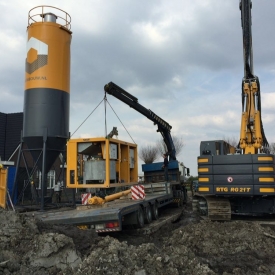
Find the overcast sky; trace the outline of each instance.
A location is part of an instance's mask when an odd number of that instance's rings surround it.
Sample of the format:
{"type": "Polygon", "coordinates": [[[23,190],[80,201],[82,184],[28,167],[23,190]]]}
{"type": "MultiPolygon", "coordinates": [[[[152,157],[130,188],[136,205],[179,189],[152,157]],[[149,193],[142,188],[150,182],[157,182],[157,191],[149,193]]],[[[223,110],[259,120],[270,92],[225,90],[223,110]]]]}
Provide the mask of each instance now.
{"type": "MultiPolygon", "coordinates": [[[[239,5],[239,0],[157,0],[80,0],[76,1],[62,0],[48,1],[32,0],[0,0],[0,33],[1,37],[0,48],[0,112],[11,113],[23,111],[26,46],[26,30],[29,10],[38,5],[51,5],[59,8],[70,14],[72,19],[71,75],[70,132],[74,132],[104,98],[104,85],[112,81],[138,98],[140,104],[153,111],[172,126],[172,135],[184,138],[184,148],[177,158],[190,168],[192,175],[197,176],[197,157],[199,153],[200,141],[227,138],[239,138],[241,115],[241,83],[243,75],[242,35],[239,5]]],[[[275,34],[274,30],[275,20],[275,0],[253,0],[252,23],[254,62],[254,73],[260,78],[262,97],[262,116],[265,133],[269,143],[275,142],[275,76],[275,34]]],[[[155,144],[161,137],[152,122],[114,97],[107,95],[107,99],[116,113],[107,105],[107,132],[111,131],[114,126],[118,127],[119,139],[137,143],[139,147],[155,144]]],[[[73,138],[105,136],[105,126],[104,103],[100,105],[73,136],[73,138]]]]}

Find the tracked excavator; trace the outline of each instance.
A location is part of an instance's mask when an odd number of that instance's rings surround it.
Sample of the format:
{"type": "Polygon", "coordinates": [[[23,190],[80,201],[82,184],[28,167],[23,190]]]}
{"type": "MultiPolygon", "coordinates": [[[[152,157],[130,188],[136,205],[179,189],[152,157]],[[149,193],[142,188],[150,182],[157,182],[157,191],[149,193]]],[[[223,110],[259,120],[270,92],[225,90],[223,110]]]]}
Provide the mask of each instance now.
{"type": "Polygon", "coordinates": [[[259,78],[254,74],[253,61],[251,23],[251,14],[252,4],[251,0],[240,0],[239,5],[241,12],[241,17],[243,40],[244,70],[244,76],[242,80],[242,109],[239,145],[235,148],[223,140],[201,141],[200,148],[200,155],[198,158],[198,182],[196,191],[199,198],[199,206],[204,209],[209,218],[213,220],[230,220],[232,214],[253,215],[275,214],[275,184],[274,180],[275,176],[274,171],[275,164],[274,159],[274,155],[269,153],[267,140],[264,131],[261,116],[261,99],[259,78]]]}

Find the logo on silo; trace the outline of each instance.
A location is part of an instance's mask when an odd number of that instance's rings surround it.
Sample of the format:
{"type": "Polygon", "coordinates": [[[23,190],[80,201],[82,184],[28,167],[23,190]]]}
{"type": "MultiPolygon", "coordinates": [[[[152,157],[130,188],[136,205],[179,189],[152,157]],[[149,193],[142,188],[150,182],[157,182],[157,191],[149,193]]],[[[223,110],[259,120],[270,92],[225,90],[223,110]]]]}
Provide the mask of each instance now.
{"type": "Polygon", "coordinates": [[[48,45],[45,43],[33,37],[31,37],[27,43],[27,47],[26,70],[27,73],[31,74],[38,69],[46,65],[47,65],[48,59],[48,45]],[[31,62],[28,62],[28,58],[29,54],[31,57],[31,62]]]}

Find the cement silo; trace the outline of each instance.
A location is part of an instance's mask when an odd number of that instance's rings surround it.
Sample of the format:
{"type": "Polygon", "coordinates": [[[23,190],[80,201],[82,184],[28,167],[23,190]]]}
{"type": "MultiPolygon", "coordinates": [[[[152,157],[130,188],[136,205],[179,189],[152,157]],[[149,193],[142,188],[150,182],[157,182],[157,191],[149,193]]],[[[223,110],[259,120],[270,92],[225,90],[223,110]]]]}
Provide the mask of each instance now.
{"type": "Polygon", "coordinates": [[[26,58],[25,81],[24,108],[23,135],[23,143],[26,143],[37,165],[42,173],[42,183],[45,175],[51,167],[61,151],[65,148],[66,142],[69,137],[69,113],[70,91],[70,48],[72,33],[70,29],[71,17],[66,12],[51,6],[39,6],[30,10],[28,17],[26,58]]]}

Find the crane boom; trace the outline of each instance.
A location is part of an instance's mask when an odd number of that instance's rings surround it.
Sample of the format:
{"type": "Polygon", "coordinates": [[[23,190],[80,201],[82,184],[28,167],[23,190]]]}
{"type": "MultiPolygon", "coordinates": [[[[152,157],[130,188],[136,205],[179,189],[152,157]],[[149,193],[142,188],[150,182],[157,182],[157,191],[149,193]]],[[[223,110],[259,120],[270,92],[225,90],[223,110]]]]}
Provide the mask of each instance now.
{"type": "Polygon", "coordinates": [[[160,132],[166,145],[168,151],[169,159],[170,160],[176,160],[176,153],[175,148],[171,134],[171,132],[172,126],[149,109],[145,108],[145,107],[138,103],[138,99],[120,87],[114,83],[110,82],[104,86],[104,88],[105,92],[111,95],[112,95],[140,113],[145,116],[150,120],[154,122],[154,124],[158,126],[157,132],[160,132]]]}
{"type": "Polygon", "coordinates": [[[251,0],[240,0],[241,19],[243,34],[243,42],[244,62],[244,78],[247,79],[251,78],[255,78],[253,70],[253,57],[252,40],[251,19],[251,12],[252,4],[251,0]]]}
{"type": "Polygon", "coordinates": [[[242,113],[240,135],[240,141],[239,145],[242,150],[242,153],[247,154],[254,154],[263,152],[268,145],[267,139],[266,139],[262,123],[261,114],[261,107],[260,84],[258,77],[254,75],[253,60],[252,37],[251,22],[251,12],[252,4],[251,0],[240,0],[241,19],[243,35],[243,47],[244,69],[244,76],[242,82],[242,113]]]}

